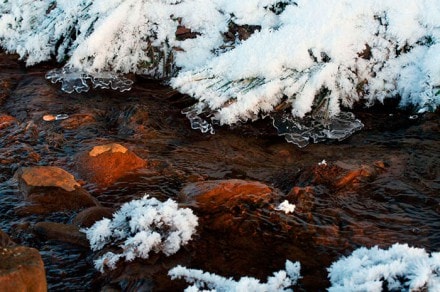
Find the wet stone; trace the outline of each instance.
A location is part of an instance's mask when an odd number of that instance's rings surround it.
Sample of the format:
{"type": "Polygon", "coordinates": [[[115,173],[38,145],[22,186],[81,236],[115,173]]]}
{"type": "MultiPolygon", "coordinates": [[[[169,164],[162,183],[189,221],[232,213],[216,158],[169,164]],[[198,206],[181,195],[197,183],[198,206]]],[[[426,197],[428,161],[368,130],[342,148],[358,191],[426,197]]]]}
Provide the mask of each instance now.
{"type": "Polygon", "coordinates": [[[38,166],[36,167],[25,167],[21,168],[16,172],[15,176],[18,180],[19,184],[19,188],[21,192],[30,205],[24,206],[18,209],[18,213],[37,214],[41,214],[58,211],[73,210],[79,210],[88,207],[100,205],[98,201],[82,188],[72,175],[60,168],[48,166],[38,166]]]}
{"type": "Polygon", "coordinates": [[[1,230],[0,231],[0,248],[16,246],[15,242],[12,241],[8,234],[1,230]]]}
{"type": "Polygon", "coordinates": [[[256,205],[267,204],[274,198],[273,193],[277,194],[277,191],[270,187],[258,181],[248,181],[236,179],[226,180],[204,181],[187,184],[181,191],[181,195],[191,201],[193,198],[196,202],[196,208],[209,212],[213,212],[219,208],[232,208],[241,202],[247,202],[256,205]]]}
{"type": "Polygon", "coordinates": [[[84,180],[95,183],[102,187],[108,186],[112,184],[122,177],[127,175],[135,170],[143,167],[148,163],[147,162],[120,144],[113,143],[109,144],[96,146],[91,150],[81,154],[79,156],[76,163],[77,169],[80,175],[84,180]]]}
{"type": "Polygon", "coordinates": [[[65,224],[53,222],[39,222],[34,225],[34,232],[38,235],[45,239],[54,240],[73,244],[85,247],[89,247],[89,243],[86,237],[85,233],[81,232],[79,227],[71,224],[65,224]]]}
{"type": "Polygon", "coordinates": [[[201,220],[201,225],[209,229],[221,231],[232,230],[239,232],[241,234],[254,234],[257,230],[262,228],[263,220],[255,220],[261,217],[263,213],[267,213],[272,210],[274,201],[279,200],[281,193],[277,190],[257,181],[250,181],[235,179],[230,180],[204,181],[187,184],[180,192],[181,198],[193,208],[204,215],[201,220]]]}
{"type": "Polygon", "coordinates": [[[47,291],[47,286],[44,265],[38,250],[32,248],[20,246],[14,247],[6,247],[0,248],[0,283],[1,291],[9,292],[22,291],[28,291],[43,292],[47,291]]]}
{"type": "Polygon", "coordinates": [[[331,189],[347,189],[358,188],[361,182],[365,181],[372,180],[382,173],[386,171],[386,164],[382,161],[375,161],[371,163],[359,165],[344,161],[335,161],[334,163],[318,165],[304,171],[302,175],[300,176],[298,184],[301,185],[323,185],[331,189]]]}
{"type": "Polygon", "coordinates": [[[0,114],[0,130],[8,127],[12,124],[16,122],[16,119],[13,117],[8,115],[4,115],[0,114]]]}
{"type": "Polygon", "coordinates": [[[65,129],[77,129],[82,126],[89,125],[95,122],[96,122],[96,120],[94,116],[90,114],[75,114],[71,115],[66,119],[61,122],[59,125],[65,129]]]}
{"type": "Polygon", "coordinates": [[[114,209],[106,207],[102,207],[96,206],[98,207],[91,207],[84,210],[78,213],[72,221],[72,224],[82,227],[90,227],[96,222],[101,220],[105,218],[112,218],[114,211],[114,209]]]}

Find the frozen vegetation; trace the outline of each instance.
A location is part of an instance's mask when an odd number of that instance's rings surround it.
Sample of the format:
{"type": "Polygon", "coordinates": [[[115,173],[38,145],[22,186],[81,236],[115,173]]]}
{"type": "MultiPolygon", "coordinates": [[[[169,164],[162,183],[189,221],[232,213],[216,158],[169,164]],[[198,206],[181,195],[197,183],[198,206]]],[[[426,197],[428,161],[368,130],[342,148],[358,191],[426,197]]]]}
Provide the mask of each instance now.
{"type": "Polygon", "coordinates": [[[285,269],[274,273],[270,278],[269,276],[266,283],[260,283],[259,280],[252,277],[243,277],[236,281],[231,278],[227,278],[214,274],[195,269],[190,269],[180,266],[175,267],[169,271],[169,276],[173,279],[177,279],[184,278],[185,280],[193,285],[188,287],[185,291],[189,292],[202,291],[217,291],[221,292],[244,291],[253,291],[257,292],[274,291],[292,291],[289,287],[295,285],[300,276],[300,263],[298,262],[293,263],[287,260],[285,265],[285,269]]]}
{"type": "MultiPolygon", "coordinates": [[[[373,292],[378,291],[440,291],[440,252],[429,254],[423,249],[411,247],[405,244],[395,244],[387,249],[381,249],[376,246],[370,249],[363,247],[356,250],[348,257],[344,257],[334,263],[328,268],[331,285],[328,291],[332,292],[357,291],[373,292]]],[[[185,291],[291,291],[290,289],[300,278],[300,262],[293,263],[286,260],[286,269],[275,273],[263,283],[253,277],[242,277],[238,281],[195,269],[189,269],[179,265],[168,272],[172,279],[183,279],[192,284],[185,291]]]]}
{"type": "MultiPolygon", "coordinates": [[[[185,111],[194,128],[213,133],[215,124],[233,124],[269,116],[280,133],[289,141],[301,146],[327,139],[343,139],[363,127],[362,123],[349,113],[341,110],[350,107],[357,101],[369,104],[389,98],[400,98],[400,106],[412,106],[419,112],[434,110],[440,102],[440,0],[370,0],[312,1],[300,0],[72,0],[0,0],[0,45],[9,52],[16,52],[30,65],[53,58],[66,63],[67,72],[57,71],[49,75],[51,80],[64,81],[64,89],[82,91],[85,81],[75,81],[75,69],[83,73],[94,82],[94,76],[103,72],[146,74],[158,78],[166,77],[172,87],[195,98],[196,104],[185,111]],[[175,32],[180,30],[188,32],[185,38],[175,32]]],[[[118,82],[106,81],[107,88],[118,82]]]]}
{"type": "Polygon", "coordinates": [[[405,244],[395,244],[386,250],[375,247],[368,249],[363,247],[356,250],[348,257],[343,258],[332,264],[329,270],[329,278],[332,284],[329,290],[330,292],[343,291],[440,291],[440,252],[436,252],[429,255],[424,249],[411,247],[405,244]]]}
{"type": "Polygon", "coordinates": [[[140,258],[147,259],[152,251],[156,253],[161,252],[168,256],[175,253],[192,238],[198,224],[198,219],[193,213],[191,209],[185,208],[179,208],[176,202],[170,199],[165,202],[161,202],[154,198],[150,198],[146,197],[123,204],[120,209],[114,214],[112,219],[102,219],[89,228],[84,230],[89,241],[92,250],[96,251],[105,248],[114,247],[121,252],[107,252],[95,261],[95,267],[102,272],[106,266],[111,269],[115,268],[117,263],[121,258],[130,261],[136,258],[140,258]]]}

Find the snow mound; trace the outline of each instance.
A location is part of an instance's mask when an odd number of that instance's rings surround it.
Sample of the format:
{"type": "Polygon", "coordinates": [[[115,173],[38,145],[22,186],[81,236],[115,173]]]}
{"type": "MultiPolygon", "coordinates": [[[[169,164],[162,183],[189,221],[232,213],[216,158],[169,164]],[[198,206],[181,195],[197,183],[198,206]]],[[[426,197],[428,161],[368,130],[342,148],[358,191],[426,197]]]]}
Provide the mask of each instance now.
{"type": "Polygon", "coordinates": [[[410,247],[406,244],[395,244],[388,249],[381,249],[376,246],[370,249],[363,247],[356,250],[349,256],[345,257],[334,263],[328,268],[329,274],[329,278],[332,284],[329,291],[394,291],[440,291],[440,252],[429,254],[423,249],[410,247]]]}
{"type": "Polygon", "coordinates": [[[236,281],[231,278],[227,278],[214,274],[195,269],[189,269],[180,265],[170,270],[168,274],[173,279],[179,279],[183,278],[188,282],[194,284],[188,287],[185,291],[208,291],[222,291],[226,292],[237,291],[259,291],[263,292],[268,291],[293,291],[288,287],[295,285],[300,276],[300,263],[298,262],[293,263],[287,259],[285,266],[285,269],[274,273],[274,275],[268,278],[266,283],[260,283],[259,280],[252,277],[243,277],[236,281]]]}
{"type": "Polygon", "coordinates": [[[117,263],[121,258],[130,261],[138,257],[144,259],[148,258],[151,252],[162,252],[168,256],[175,253],[192,238],[198,224],[198,219],[193,213],[191,209],[185,208],[179,208],[176,202],[170,199],[164,202],[161,202],[154,198],[149,198],[146,196],[141,199],[136,200],[123,204],[120,209],[114,214],[112,219],[102,219],[89,228],[82,230],[86,235],[90,243],[91,249],[95,251],[108,247],[120,247],[121,253],[107,252],[95,261],[95,267],[103,273],[105,266],[111,269],[115,268],[117,263]]]}

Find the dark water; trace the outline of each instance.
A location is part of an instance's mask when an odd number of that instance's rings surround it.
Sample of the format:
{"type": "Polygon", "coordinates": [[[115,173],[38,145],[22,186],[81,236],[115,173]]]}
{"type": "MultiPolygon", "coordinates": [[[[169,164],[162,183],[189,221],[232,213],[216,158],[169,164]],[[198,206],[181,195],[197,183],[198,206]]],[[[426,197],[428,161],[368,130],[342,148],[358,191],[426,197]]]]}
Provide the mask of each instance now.
{"type": "Polygon", "coordinates": [[[177,264],[235,277],[250,275],[264,280],[275,271],[282,269],[286,259],[301,261],[303,278],[296,290],[316,291],[328,287],[326,267],[343,255],[349,255],[356,247],[378,245],[385,247],[397,242],[425,248],[429,251],[440,251],[440,112],[409,119],[410,113],[395,110],[392,106],[377,106],[372,109],[359,108],[354,112],[365,124],[365,129],[343,142],[316,144],[300,149],[283,141],[266,120],[232,129],[220,128],[215,135],[206,135],[190,129],[189,123],[180,112],[192,103],[191,99],[155,82],[138,78],[131,92],[94,91],[84,94],[66,94],[43,78],[54,63],[26,69],[14,56],[0,54],[0,115],[12,116],[16,121],[0,128],[0,228],[9,234],[16,243],[39,248],[44,261],[50,290],[99,290],[103,288],[130,291],[159,290],[180,290],[186,286],[181,281],[171,281],[165,273],[177,264]],[[188,182],[235,178],[260,181],[277,188],[298,206],[294,215],[275,214],[268,210],[240,209],[230,227],[223,230],[207,227],[201,229],[194,240],[179,253],[169,258],[154,256],[146,261],[136,261],[103,275],[95,271],[92,264],[93,254],[87,249],[55,241],[44,241],[32,233],[32,226],[39,221],[71,222],[76,212],[55,213],[48,215],[19,216],[16,211],[23,203],[12,175],[20,166],[50,165],[62,167],[86,183],[84,187],[105,206],[117,208],[120,204],[147,194],[163,199],[170,197],[179,200],[179,192],[188,182]],[[107,188],[99,188],[75,174],[76,155],[95,146],[113,142],[121,143],[148,162],[148,166],[107,188]],[[48,122],[42,120],[43,115],[61,113],[76,117],[80,123],[48,122]],[[337,182],[352,170],[367,169],[365,173],[343,184],[337,182]],[[329,165],[317,166],[324,158],[329,165]]]}

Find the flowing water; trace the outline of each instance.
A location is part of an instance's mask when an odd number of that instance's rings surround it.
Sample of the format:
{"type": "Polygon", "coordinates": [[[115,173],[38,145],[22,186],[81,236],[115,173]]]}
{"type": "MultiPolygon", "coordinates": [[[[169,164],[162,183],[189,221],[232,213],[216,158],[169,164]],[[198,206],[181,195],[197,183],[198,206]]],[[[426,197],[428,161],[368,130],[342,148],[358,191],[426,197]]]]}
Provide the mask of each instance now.
{"type": "Polygon", "coordinates": [[[49,290],[94,291],[106,288],[127,291],[143,291],[152,289],[158,291],[183,290],[185,283],[168,279],[167,271],[178,264],[236,278],[247,275],[264,280],[274,272],[283,268],[285,260],[301,261],[303,277],[295,290],[318,291],[328,287],[326,267],[341,256],[350,254],[356,247],[377,245],[384,247],[399,242],[436,251],[440,251],[440,112],[410,118],[410,113],[397,110],[391,105],[366,109],[359,107],[353,113],[364,122],[364,129],[344,141],[309,145],[301,149],[279,137],[268,119],[234,128],[217,128],[214,136],[194,131],[181,111],[192,104],[192,100],[157,82],[138,77],[131,91],[121,93],[108,90],[95,90],[85,93],[64,94],[57,85],[51,84],[43,77],[55,64],[45,64],[26,69],[14,56],[0,54],[0,227],[17,243],[39,249],[45,264],[49,290]],[[146,261],[137,261],[102,275],[93,268],[93,253],[88,249],[52,240],[45,241],[32,233],[32,226],[39,221],[70,223],[76,212],[58,212],[47,215],[25,215],[17,211],[24,204],[13,176],[15,171],[22,166],[49,165],[58,166],[78,176],[74,167],[77,155],[95,146],[112,142],[120,143],[148,162],[148,166],[105,188],[100,188],[83,178],[85,188],[105,206],[117,208],[123,203],[147,194],[161,199],[172,198],[179,200],[179,192],[186,183],[205,180],[235,179],[256,180],[277,188],[297,206],[295,213],[288,215],[244,205],[228,211],[235,216],[227,229],[203,228],[192,242],[177,254],[168,258],[153,256],[146,261]],[[47,122],[41,118],[47,114],[66,114],[75,119],[47,122]],[[346,174],[360,169],[368,169],[353,179],[346,174]],[[14,122],[2,123],[1,116],[14,117],[14,122]],[[317,165],[325,159],[328,165],[317,165]]]}

